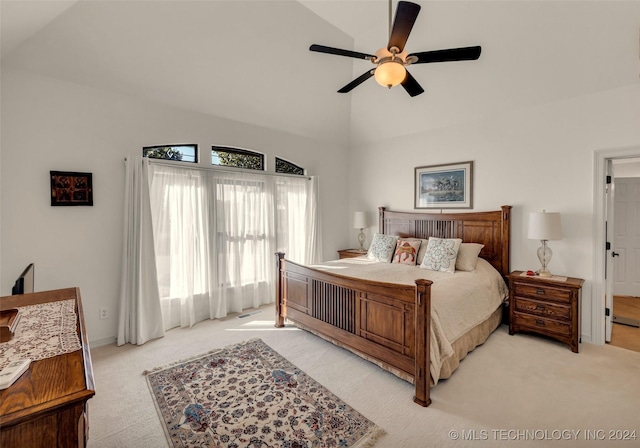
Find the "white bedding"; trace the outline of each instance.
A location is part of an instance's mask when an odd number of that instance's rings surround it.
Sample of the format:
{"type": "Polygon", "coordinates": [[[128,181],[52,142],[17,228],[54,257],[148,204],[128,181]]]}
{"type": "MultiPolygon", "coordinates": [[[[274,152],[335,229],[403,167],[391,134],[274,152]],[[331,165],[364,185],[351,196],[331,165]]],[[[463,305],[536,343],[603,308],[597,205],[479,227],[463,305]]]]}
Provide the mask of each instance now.
{"type": "Polygon", "coordinates": [[[414,285],[416,279],[425,279],[433,281],[431,288],[432,311],[431,316],[431,340],[435,342],[430,346],[431,374],[434,385],[438,382],[443,362],[453,354],[452,344],[469,330],[487,319],[508,298],[508,289],[501,275],[486,260],[479,258],[475,271],[457,271],[453,274],[428,270],[423,268],[395,263],[384,263],[362,257],[358,257],[325,262],[311,267],[346,276],[384,282],[414,285]]]}

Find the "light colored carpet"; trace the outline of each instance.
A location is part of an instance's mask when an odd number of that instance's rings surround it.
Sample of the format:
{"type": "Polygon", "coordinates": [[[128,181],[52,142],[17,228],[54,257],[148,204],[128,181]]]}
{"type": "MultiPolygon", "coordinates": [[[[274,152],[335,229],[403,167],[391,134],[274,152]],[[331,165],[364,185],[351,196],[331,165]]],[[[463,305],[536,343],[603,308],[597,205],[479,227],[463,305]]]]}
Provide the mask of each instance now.
{"type": "Polygon", "coordinates": [[[441,382],[431,391],[432,405],[424,409],[412,402],[413,386],[345,350],[336,347],[304,331],[291,327],[277,329],[273,327],[275,312],[273,306],[264,306],[261,313],[242,319],[231,316],[223,320],[202,322],[189,329],[175,329],[168,332],[166,337],[140,346],[104,346],[91,350],[97,395],[89,401],[89,448],[108,447],[139,447],[160,448],[168,445],[142,371],[252,338],[260,338],[294,364],[386,431],[376,444],[376,448],[416,447],[575,446],[640,446],[640,354],[615,347],[580,344],[580,354],[573,354],[567,346],[539,337],[524,335],[509,336],[507,326],[501,326],[484,344],[469,355],[450,379],[441,382]],[[633,436],[635,430],[636,440],[626,443],[610,439],[617,436],[633,436]]]}

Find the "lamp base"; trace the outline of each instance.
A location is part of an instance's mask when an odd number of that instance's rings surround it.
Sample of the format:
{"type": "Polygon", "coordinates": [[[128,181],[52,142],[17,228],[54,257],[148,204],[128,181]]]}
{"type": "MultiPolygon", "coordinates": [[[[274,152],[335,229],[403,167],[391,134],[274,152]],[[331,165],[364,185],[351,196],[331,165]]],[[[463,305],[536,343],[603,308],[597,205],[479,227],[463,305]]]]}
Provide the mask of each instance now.
{"type": "Polygon", "coordinates": [[[358,235],[358,241],[360,246],[359,251],[361,252],[365,252],[364,248],[365,236],[364,231],[363,233],[363,228],[360,228],[360,232],[358,235]]]}
{"type": "Polygon", "coordinates": [[[552,251],[547,245],[547,240],[541,240],[542,245],[538,248],[537,253],[539,260],[541,264],[541,268],[538,272],[538,276],[543,277],[551,277],[552,275],[547,267],[552,257],[552,251]]]}

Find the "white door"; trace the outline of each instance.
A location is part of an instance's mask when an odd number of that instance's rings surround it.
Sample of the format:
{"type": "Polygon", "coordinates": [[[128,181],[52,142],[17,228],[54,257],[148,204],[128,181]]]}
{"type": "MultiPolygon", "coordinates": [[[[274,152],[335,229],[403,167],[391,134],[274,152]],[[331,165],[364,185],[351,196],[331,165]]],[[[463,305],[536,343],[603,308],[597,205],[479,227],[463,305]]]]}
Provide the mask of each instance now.
{"type": "MultiPolygon", "coordinates": [[[[605,315],[605,342],[611,342],[613,310],[613,291],[614,259],[612,255],[613,250],[607,249],[605,252],[605,307],[608,312],[605,315]]],[[[614,171],[612,159],[606,159],[606,176],[611,180],[607,183],[606,200],[606,237],[607,245],[613,245],[614,237],[614,194],[615,186],[613,182],[614,176],[614,171]]]]}
{"type": "Polygon", "coordinates": [[[614,295],[620,295],[640,297],[640,178],[615,178],[614,218],[615,222],[615,232],[613,244],[614,252],[619,255],[614,258],[614,278],[613,291],[614,295]]]}

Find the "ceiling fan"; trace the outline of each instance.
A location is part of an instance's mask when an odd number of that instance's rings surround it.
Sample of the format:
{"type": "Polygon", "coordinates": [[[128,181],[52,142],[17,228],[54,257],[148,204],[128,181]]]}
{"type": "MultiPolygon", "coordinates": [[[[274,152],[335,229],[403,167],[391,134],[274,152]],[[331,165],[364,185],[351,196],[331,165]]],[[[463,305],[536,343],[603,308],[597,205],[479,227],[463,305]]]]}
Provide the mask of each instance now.
{"type": "Polygon", "coordinates": [[[406,70],[407,66],[414,64],[469,60],[477,60],[481,52],[481,46],[465,47],[430,51],[408,54],[404,49],[406,43],[421,8],[418,4],[405,1],[398,2],[395,18],[392,26],[391,21],[391,0],[389,0],[389,20],[390,36],[387,46],[376,51],[375,55],[314,44],[309,47],[311,51],[368,60],[376,66],[337,91],[345,94],[373,76],[380,85],[390,88],[400,84],[412,98],[425,91],[412,75],[406,70]]]}

